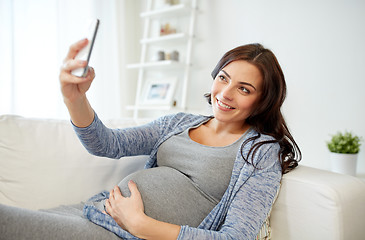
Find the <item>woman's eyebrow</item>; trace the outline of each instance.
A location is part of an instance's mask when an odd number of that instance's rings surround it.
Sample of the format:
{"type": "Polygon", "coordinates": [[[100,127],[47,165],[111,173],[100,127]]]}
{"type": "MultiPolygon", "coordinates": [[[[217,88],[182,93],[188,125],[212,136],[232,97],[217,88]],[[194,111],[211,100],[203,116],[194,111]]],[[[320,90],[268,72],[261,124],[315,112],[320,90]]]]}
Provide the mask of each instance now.
{"type": "MultiPolygon", "coordinates": [[[[239,82],[239,84],[248,85],[252,87],[255,91],[257,90],[252,84],[245,82],[239,82]]],[[[224,70],[220,70],[230,79],[231,79],[230,75],[225,71],[224,70]]]]}
{"type": "Polygon", "coordinates": [[[225,71],[223,70],[221,70],[227,77],[231,79],[230,75],[225,71]]]}

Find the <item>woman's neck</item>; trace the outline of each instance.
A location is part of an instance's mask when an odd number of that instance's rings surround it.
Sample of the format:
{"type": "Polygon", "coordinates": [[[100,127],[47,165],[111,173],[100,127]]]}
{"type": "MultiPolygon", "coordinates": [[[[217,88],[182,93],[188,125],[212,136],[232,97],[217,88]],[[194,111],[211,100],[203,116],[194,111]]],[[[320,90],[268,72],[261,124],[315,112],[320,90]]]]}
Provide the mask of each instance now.
{"type": "Polygon", "coordinates": [[[232,134],[236,135],[237,134],[241,135],[247,131],[250,127],[248,124],[239,122],[224,122],[220,121],[215,118],[210,119],[205,125],[212,131],[216,133],[218,135],[228,135],[232,134]]]}

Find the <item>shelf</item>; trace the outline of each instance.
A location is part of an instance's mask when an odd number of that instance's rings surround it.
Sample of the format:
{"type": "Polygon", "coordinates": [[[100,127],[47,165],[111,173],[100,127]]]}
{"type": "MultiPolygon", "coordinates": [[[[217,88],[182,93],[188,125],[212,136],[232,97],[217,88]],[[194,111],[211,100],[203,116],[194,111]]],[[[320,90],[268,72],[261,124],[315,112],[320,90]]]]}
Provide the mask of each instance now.
{"type": "Polygon", "coordinates": [[[174,5],[163,4],[160,0],[149,0],[147,4],[147,10],[139,14],[144,22],[143,36],[140,40],[141,54],[140,61],[132,64],[127,64],[126,69],[138,70],[138,75],[136,83],[136,96],[134,104],[126,107],[126,110],[132,110],[134,119],[140,118],[141,116],[156,117],[164,112],[164,114],[186,110],[186,102],[189,79],[190,77],[193,40],[195,37],[194,32],[197,9],[197,0],[187,0],[182,3],[174,5]],[[160,78],[175,76],[180,80],[179,85],[179,89],[176,89],[176,94],[172,97],[176,98],[172,104],[167,104],[164,102],[144,101],[145,87],[150,87],[146,84],[156,75],[160,78]],[[161,30],[161,24],[165,24],[165,22],[171,22],[178,31],[167,35],[159,35],[161,30]],[[161,49],[171,54],[170,57],[162,58],[160,53],[161,49]],[[174,51],[179,53],[178,58],[175,58],[174,51]],[[169,60],[158,61],[158,59],[171,59],[169,60]]]}
{"type": "Polygon", "coordinates": [[[191,9],[184,4],[177,4],[179,5],[175,5],[159,9],[151,11],[141,13],[140,16],[142,18],[152,17],[155,18],[172,17],[176,17],[178,15],[184,15],[189,13],[191,9]]]}
{"type": "Polygon", "coordinates": [[[149,62],[143,63],[131,64],[127,65],[127,68],[130,69],[150,68],[161,68],[168,67],[177,68],[181,68],[185,66],[186,65],[180,62],[169,60],[165,60],[163,61],[149,62]]]}
{"type": "Polygon", "coordinates": [[[175,34],[170,34],[168,35],[151,38],[143,39],[140,40],[140,43],[143,44],[156,43],[170,41],[186,41],[188,40],[188,36],[184,33],[173,33],[175,34]]]}

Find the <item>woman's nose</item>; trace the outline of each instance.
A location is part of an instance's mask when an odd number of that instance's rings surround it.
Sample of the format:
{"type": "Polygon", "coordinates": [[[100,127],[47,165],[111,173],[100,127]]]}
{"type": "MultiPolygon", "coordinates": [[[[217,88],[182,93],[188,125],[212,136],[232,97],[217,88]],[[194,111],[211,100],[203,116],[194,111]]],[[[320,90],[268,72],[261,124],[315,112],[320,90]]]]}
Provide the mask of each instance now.
{"type": "Polygon", "coordinates": [[[226,86],[223,88],[221,93],[223,98],[227,99],[228,100],[232,100],[233,98],[233,92],[234,88],[232,86],[228,85],[229,86],[226,86]]]}

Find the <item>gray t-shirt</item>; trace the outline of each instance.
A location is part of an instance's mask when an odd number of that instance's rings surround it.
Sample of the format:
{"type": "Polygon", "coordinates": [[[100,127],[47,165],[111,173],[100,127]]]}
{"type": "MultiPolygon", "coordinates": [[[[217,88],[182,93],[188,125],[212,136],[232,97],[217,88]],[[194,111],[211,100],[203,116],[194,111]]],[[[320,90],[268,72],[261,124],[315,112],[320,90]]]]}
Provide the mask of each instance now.
{"type": "Polygon", "coordinates": [[[146,214],[154,219],[179,225],[188,225],[196,228],[221,199],[229,184],[236,155],[242,143],[244,135],[238,140],[230,145],[222,147],[212,147],[203,145],[196,142],[189,137],[189,129],[180,134],[173,136],[162,144],[158,149],[157,158],[157,163],[158,167],[143,170],[133,173],[122,180],[118,185],[125,196],[129,196],[130,194],[127,184],[129,180],[133,180],[137,185],[142,197],[146,214]]]}

